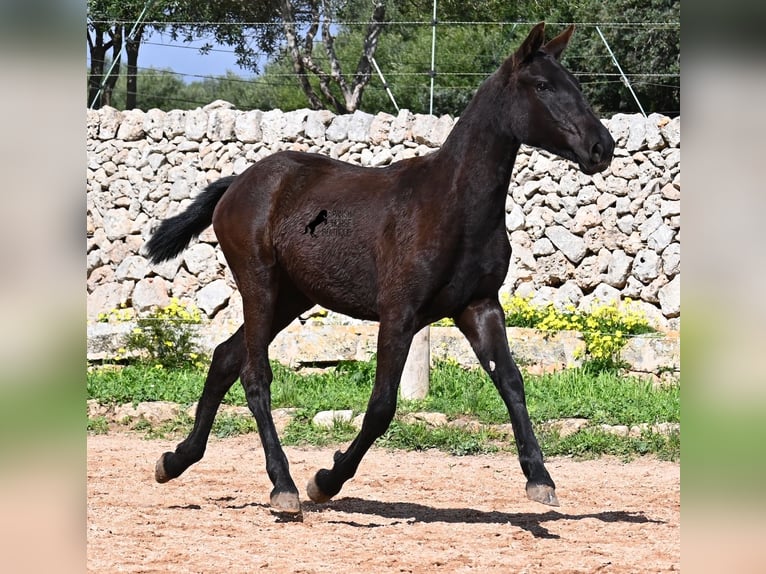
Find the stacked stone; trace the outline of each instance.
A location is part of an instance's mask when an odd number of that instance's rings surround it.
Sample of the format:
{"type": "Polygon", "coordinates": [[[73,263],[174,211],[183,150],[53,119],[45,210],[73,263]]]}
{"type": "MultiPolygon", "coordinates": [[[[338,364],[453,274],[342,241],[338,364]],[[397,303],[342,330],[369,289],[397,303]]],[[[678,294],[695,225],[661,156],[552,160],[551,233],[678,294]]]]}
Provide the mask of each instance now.
{"type": "MultiPolygon", "coordinates": [[[[222,101],[191,111],[119,111],[108,107],[87,112],[87,269],[88,313],[90,320],[123,304],[140,311],[167,304],[171,297],[193,302],[216,322],[241,322],[241,305],[235,285],[210,228],[177,259],[156,266],[143,257],[141,248],[159,221],[180,212],[209,183],[223,176],[242,173],[249,165],[274,152],[287,149],[314,152],[366,166],[382,166],[435,151],[447,137],[455,121],[450,116],[435,117],[402,111],[397,115],[363,113],[335,115],[327,111],[239,111],[222,101]]],[[[606,122],[619,144],[611,170],[591,177],[581,174],[573,164],[536,150],[522,149],[509,191],[506,219],[514,253],[504,290],[534,296],[539,300],[585,304],[594,297],[604,300],[628,296],[643,302],[662,327],[675,327],[680,316],[678,289],[680,270],[680,122],[660,116],[616,116],[606,122]]]]}
{"type": "Polygon", "coordinates": [[[591,176],[584,175],[570,162],[562,161],[545,152],[534,150],[519,154],[506,205],[506,223],[513,249],[510,268],[504,287],[507,292],[529,297],[539,304],[552,302],[561,307],[569,305],[585,307],[597,300],[605,302],[629,298],[661,327],[678,329],[680,317],[680,118],[672,119],[654,114],[645,119],[641,116],[619,114],[605,122],[616,142],[615,156],[608,170],[591,176]]]}

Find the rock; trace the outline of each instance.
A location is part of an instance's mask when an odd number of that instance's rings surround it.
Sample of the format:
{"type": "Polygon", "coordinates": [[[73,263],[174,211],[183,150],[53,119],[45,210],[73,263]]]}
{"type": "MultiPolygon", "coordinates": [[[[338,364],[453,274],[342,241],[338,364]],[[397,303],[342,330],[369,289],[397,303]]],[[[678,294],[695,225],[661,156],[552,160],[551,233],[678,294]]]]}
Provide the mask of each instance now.
{"type": "Polygon", "coordinates": [[[325,131],[325,136],[327,140],[335,142],[345,141],[347,138],[349,124],[351,116],[349,115],[337,115],[332,121],[325,131]]]}
{"type": "Polygon", "coordinates": [[[116,135],[123,117],[123,113],[109,106],[105,106],[100,109],[98,138],[101,140],[112,140],[116,135]]]}
{"type": "Polygon", "coordinates": [[[626,283],[630,272],[633,259],[626,254],[623,250],[619,249],[611,253],[608,264],[607,271],[604,277],[604,282],[613,287],[622,289],[626,283]]]}
{"type": "Polygon", "coordinates": [[[570,418],[566,419],[562,419],[550,421],[543,426],[558,433],[562,439],[578,432],[589,425],[589,420],[584,418],[570,418]]]}
{"type": "Polygon", "coordinates": [[[589,204],[578,209],[570,228],[571,232],[575,234],[582,234],[588,229],[601,223],[601,215],[596,205],[594,204],[589,204]]]}
{"type": "Polygon", "coordinates": [[[672,119],[666,124],[661,127],[660,130],[663,137],[670,147],[676,148],[680,147],[680,116],[679,116],[672,119]]]}
{"type": "Polygon", "coordinates": [[[334,120],[335,116],[333,113],[328,110],[319,110],[309,112],[306,121],[304,131],[306,137],[315,142],[323,142],[325,139],[327,126],[334,120]]]}
{"type": "Polygon", "coordinates": [[[350,141],[363,142],[369,142],[369,134],[371,126],[375,116],[366,112],[355,110],[348,124],[348,138],[350,141]]]}
{"type": "Polygon", "coordinates": [[[299,109],[284,113],[284,124],[282,138],[286,141],[297,141],[304,132],[307,118],[311,111],[307,109],[299,109]]]}
{"type": "Polygon", "coordinates": [[[149,263],[144,257],[137,255],[132,255],[125,258],[122,263],[119,264],[115,272],[115,277],[119,280],[130,279],[139,280],[144,278],[149,271],[149,263]]]}
{"type": "Polygon", "coordinates": [[[390,114],[384,112],[380,112],[375,115],[369,128],[368,141],[374,146],[380,146],[384,141],[387,142],[390,129],[392,123],[395,118],[390,114]]]}
{"type": "Polygon", "coordinates": [[[432,130],[429,136],[429,138],[435,147],[440,147],[448,137],[454,124],[453,119],[448,115],[442,115],[437,121],[432,130]]]}
{"type": "Polygon", "coordinates": [[[670,277],[675,275],[680,272],[680,264],[681,260],[680,253],[680,244],[676,243],[673,243],[664,250],[662,254],[662,271],[665,275],[670,277]]]}
{"type": "Polygon", "coordinates": [[[445,414],[436,412],[416,412],[412,413],[408,413],[402,417],[403,422],[410,424],[424,423],[426,426],[435,427],[447,426],[449,421],[445,414]]]}
{"type": "Polygon", "coordinates": [[[553,226],[545,229],[545,234],[558,249],[573,263],[577,264],[583,259],[586,253],[586,247],[583,239],[573,234],[561,226],[553,226]]]}
{"type": "Polygon", "coordinates": [[[536,260],[536,270],[534,275],[537,281],[545,285],[556,286],[561,285],[573,276],[575,268],[573,264],[568,260],[564,254],[560,252],[556,252],[549,256],[541,257],[536,260]]]}
{"type": "Polygon", "coordinates": [[[408,109],[401,109],[396,117],[392,122],[389,134],[389,142],[394,145],[399,144],[411,138],[411,131],[412,117],[408,109]]]}
{"type": "Polygon", "coordinates": [[[206,136],[208,124],[208,114],[201,107],[194,110],[188,111],[185,118],[184,130],[184,134],[189,140],[200,141],[206,136]]]}
{"type": "Polygon", "coordinates": [[[670,226],[663,224],[653,233],[649,237],[647,241],[648,246],[658,252],[662,252],[667,246],[669,246],[675,235],[674,231],[670,226]]]}
{"type": "Polygon", "coordinates": [[[118,406],[114,408],[113,418],[116,422],[123,423],[127,423],[133,426],[135,421],[142,419],[154,425],[173,420],[178,417],[181,412],[180,406],[175,403],[160,401],[154,401],[150,402],[142,402],[135,406],[129,403],[118,406]]]}
{"type": "Polygon", "coordinates": [[[235,126],[237,114],[232,109],[215,109],[208,114],[208,122],[206,134],[208,139],[212,141],[229,141],[235,139],[235,126]]]}
{"type": "Polygon", "coordinates": [[[530,302],[530,305],[540,308],[545,308],[553,304],[557,292],[556,288],[549,286],[540,286],[535,292],[530,302]]]}
{"type": "Polygon", "coordinates": [[[312,419],[312,423],[316,426],[327,428],[331,428],[338,422],[343,422],[347,423],[351,422],[353,415],[353,410],[330,410],[328,411],[322,411],[317,413],[312,419]]]}
{"type": "MultiPolygon", "coordinates": [[[[541,238],[536,240],[532,246],[532,252],[535,257],[545,256],[553,254],[555,252],[555,248],[550,240],[546,238],[541,238]]],[[[506,225],[508,225],[508,218],[506,218],[506,225]]]]}
{"type": "Polygon", "coordinates": [[[436,124],[437,120],[434,116],[423,114],[415,114],[413,123],[412,124],[412,134],[413,140],[417,143],[435,147],[437,145],[431,138],[431,133],[436,124]]]}
{"type": "Polygon", "coordinates": [[[125,141],[133,141],[138,140],[144,137],[144,133],[145,113],[141,110],[135,109],[122,112],[122,119],[116,135],[117,139],[125,141]]]}
{"type": "Polygon", "coordinates": [[[680,273],[672,280],[663,287],[659,289],[658,296],[662,312],[664,316],[670,318],[680,316],[680,297],[681,293],[680,286],[680,273]]]}
{"type": "Polygon", "coordinates": [[[197,292],[196,301],[197,306],[206,313],[207,317],[213,317],[217,311],[224,307],[233,292],[224,279],[219,279],[208,284],[197,292]]]}
{"type": "Polygon", "coordinates": [[[636,151],[645,147],[646,127],[646,119],[639,115],[632,115],[629,120],[629,135],[624,148],[629,152],[636,151]]]}
{"type": "Polygon", "coordinates": [[[393,160],[393,156],[389,149],[383,149],[374,155],[369,163],[371,166],[376,167],[390,164],[393,160]]]}
{"type": "Polygon", "coordinates": [[[601,306],[619,302],[621,297],[621,292],[615,288],[605,284],[601,284],[591,293],[583,297],[578,304],[578,309],[584,311],[588,311],[594,306],[601,306]]]}
{"type": "Polygon", "coordinates": [[[658,277],[661,269],[661,259],[655,251],[650,249],[643,249],[637,253],[634,259],[632,271],[632,275],[645,284],[658,277]]]}
{"type": "Polygon", "coordinates": [[[366,413],[360,413],[360,414],[356,416],[352,419],[351,424],[355,429],[360,430],[362,429],[364,418],[366,413]]]}
{"type": "Polygon", "coordinates": [[[509,233],[520,229],[524,226],[525,220],[523,210],[517,203],[513,207],[511,212],[507,214],[505,219],[506,227],[509,233]]]}
{"type": "Polygon", "coordinates": [[[660,212],[663,218],[671,217],[676,215],[680,215],[681,212],[680,207],[680,201],[671,201],[662,201],[661,203],[660,212]]]}
{"type": "Polygon", "coordinates": [[[589,290],[600,284],[602,280],[601,262],[597,256],[590,256],[583,259],[579,266],[575,269],[574,276],[576,283],[584,289],[589,290]]]}
{"type": "Polygon", "coordinates": [[[234,125],[234,135],[236,140],[243,143],[251,143],[260,141],[262,139],[261,120],[263,113],[259,110],[253,110],[237,114],[234,125]]]}
{"type": "Polygon", "coordinates": [[[214,247],[206,243],[197,243],[183,252],[183,260],[188,271],[194,275],[199,275],[206,271],[209,274],[217,269],[217,262],[216,251],[214,247]]]}
{"type": "Polygon", "coordinates": [[[132,306],[139,312],[149,311],[157,307],[166,307],[170,302],[166,281],[159,277],[143,278],[136,284],[132,294],[132,306]]]}

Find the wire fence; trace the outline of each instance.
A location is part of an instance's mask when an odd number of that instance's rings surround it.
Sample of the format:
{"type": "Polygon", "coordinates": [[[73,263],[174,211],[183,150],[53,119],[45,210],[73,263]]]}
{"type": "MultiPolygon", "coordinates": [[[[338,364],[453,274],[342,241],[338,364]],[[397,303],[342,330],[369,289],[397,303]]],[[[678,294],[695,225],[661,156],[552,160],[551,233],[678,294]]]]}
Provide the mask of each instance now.
{"type": "MultiPolygon", "coordinates": [[[[154,61],[142,63],[140,55],[138,71],[143,78],[177,77],[187,83],[218,81],[274,91],[297,87],[297,74],[291,71],[282,71],[268,65],[274,61],[275,55],[257,49],[257,28],[283,25],[279,22],[245,22],[235,24],[243,29],[249,53],[256,60],[259,73],[245,71],[212,74],[206,72],[209,65],[204,59],[205,54],[225,54],[234,62],[237,54],[233,47],[218,44],[213,34],[195,35],[195,46],[176,38],[166,32],[172,27],[195,26],[196,22],[168,22],[150,21],[143,23],[153,31],[141,44],[152,48],[154,61]],[[200,53],[181,69],[177,66],[171,68],[156,63],[175,60],[172,53],[200,53]]],[[[477,29],[529,26],[535,23],[520,21],[485,21],[479,22],[403,20],[383,22],[384,27],[434,27],[436,31],[435,65],[432,70],[430,50],[400,54],[395,68],[389,69],[381,62],[386,84],[379,75],[372,77],[365,90],[379,96],[375,101],[386,101],[386,86],[394,96],[406,91],[419,90],[421,102],[426,100],[430,82],[436,76],[439,80],[436,89],[446,98],[467,99],[491,71],[476,71],[496,68],[499,63],[496,56],[478,52],[470,58],[472,64],[460,57],[461,68],[454,68],[455,62],[446,61],[442,54],[449,47],[443,44],[449,40],[439,36],[439,31],[451,27],[477,29]]],[[[607,46],[603,45],[596,31],[603,30],[607,36],[630,30],[655,31],[667,35],[669,42],[679,42],[680,22],[574,22],[578,29],[578,43],[591,43],[587,55],[567,55],[567,66],[585,87],[636,87],[680,91],[680,70],[642,70],[629,66],[617,66],[607,46]]],[[[204,97],[178,94],[164,96],[167,100],[192,105],[202,105],[209,103],[204,97]]],[[[338,21],[331,24],[335,30],[368,26],[367,21],[338,21]]],[[[313,56],[316,62],[327,69],[327,58],[322,47],[318,47],[313,56]]],[[[129,29],[136,22],[91,20],[90,24],[123,25],[129,29]]],[[[670,115],[681,113],[679,109],[653,110],[670,115]]],[[[549,22],[549,28],[573,24],[569,22],[549,22]]],[[[208,24],[233,26],[229,21],[208,24]]],[[[384,47],[386,39],[384,32],[379,44],[384,47]]],[[[356,66],[356,61],[346,63],[347,67],[356,66]]],[[[644,50],[647,46],[636,46],[636,50],[644,50]]],[[[606,113],[613,113],[619,110],[601,110],[606,113]]],[[[315,44],[322,44],[322,39],[315,39],[315,44]]],[[[429,110],[415,109],[420,112],[429,110]]]]}

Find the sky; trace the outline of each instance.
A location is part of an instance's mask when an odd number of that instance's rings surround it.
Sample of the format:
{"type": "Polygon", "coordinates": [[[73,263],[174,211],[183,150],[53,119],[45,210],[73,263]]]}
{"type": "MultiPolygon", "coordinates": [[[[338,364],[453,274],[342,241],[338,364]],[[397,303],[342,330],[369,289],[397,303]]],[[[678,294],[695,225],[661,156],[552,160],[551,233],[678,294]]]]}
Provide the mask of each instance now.
{"type": "Polygon", "coordinates": [[[169,68],[176,72],[184,74],[184,81],[189,82],[202,79],[195,76],[223,75],[229,70],[243,77],[249,77],[253,75],[251,71],[245,70],[237,66],[233,49],[225,46],[217,46],[207,54],[200,54],[199,48],[205,41],[198,41],[186,44],[179,41],[171,42],[169,35],[156,33],[142,42],[139,54],[138,65],[142,68],[169,68]]]}

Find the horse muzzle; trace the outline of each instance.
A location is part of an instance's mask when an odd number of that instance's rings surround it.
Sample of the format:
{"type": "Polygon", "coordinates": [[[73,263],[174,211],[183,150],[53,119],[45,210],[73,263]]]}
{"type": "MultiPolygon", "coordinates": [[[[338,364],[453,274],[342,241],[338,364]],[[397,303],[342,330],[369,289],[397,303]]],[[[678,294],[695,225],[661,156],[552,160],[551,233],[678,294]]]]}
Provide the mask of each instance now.
{"type": "Polygon", "coordinates": [[[578,162],[580,168],[585,174],[590,175],[603,171],[610,165],[614,151],[615,143],[611,135],[606,128],[602,127],[597,133],[593,141],[588,145],[586,154],[582,154],[581,158],[578,162]]]}

